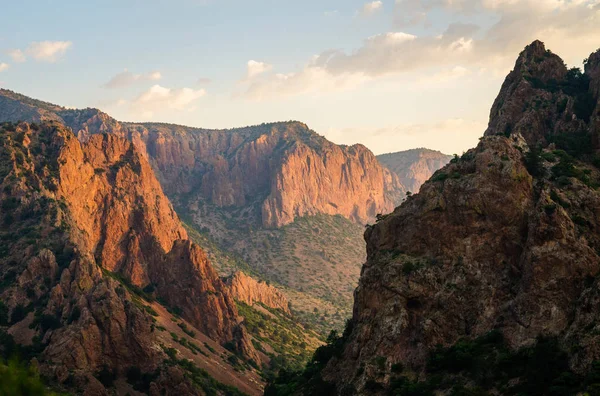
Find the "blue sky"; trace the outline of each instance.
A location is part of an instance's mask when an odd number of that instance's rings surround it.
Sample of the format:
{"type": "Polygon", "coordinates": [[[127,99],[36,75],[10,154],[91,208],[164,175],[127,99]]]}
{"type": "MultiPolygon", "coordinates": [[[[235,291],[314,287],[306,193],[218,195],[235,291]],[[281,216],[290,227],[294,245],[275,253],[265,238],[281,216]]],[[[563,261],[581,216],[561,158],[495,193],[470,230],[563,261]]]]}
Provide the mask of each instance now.
{"type": "Polygon", "coordinates": [[[363,143],[378,153],[424,146],[456,154],[475,145],[485,129],[489,108],[521,48],[537,37],[574,66],[600,45],[600,7],[597,0],[486,0],[272,1],[196,0],[46,1],[38,0],[3,3],[3,22],[0,26],[0,86],[55,103],[75,107],[98,107],[123,121],[162,121],[212,128],[225,128],[280,120],[299,119],[338,144],[363,143]]]}

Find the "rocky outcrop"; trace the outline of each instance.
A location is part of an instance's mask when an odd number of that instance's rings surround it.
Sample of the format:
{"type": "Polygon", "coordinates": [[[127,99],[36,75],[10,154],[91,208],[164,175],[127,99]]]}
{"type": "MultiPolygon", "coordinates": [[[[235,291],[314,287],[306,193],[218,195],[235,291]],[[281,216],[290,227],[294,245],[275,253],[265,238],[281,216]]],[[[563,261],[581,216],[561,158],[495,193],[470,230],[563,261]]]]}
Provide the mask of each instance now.
{"type": "Polygon", "coordinates": [[[165,196],[146,159],[138,153],[131,142],[112,134],[99,134],[91,136],[85,144],[81,144],[73,135],[64,133],[64,141],[58,158],[59,196],[64,198],[73,220],[77,226],[86,236],[81,242],[85,249],[93,252],[99,265],[112,272],[121,274],[133,284],[142,288],[151,285],[155,286],[158,294],[170,305],[181,309],[185,318],[208,335],[224,343],[235,338],[237,323],[237,313],[232,299],[223,289],[221,282],[203,253],[197,246],[187,242],[187,235],[171,205],[165,196]]]}
{"type": "Polygon", "coordinates": [[[377,160],[387,168],[396,174],[399,178],[399,180],[406,190],[414,193],[418,192],[422,184],[426,182],[435,172],[447,164],[451,160],[452,156],[440,153],[442,152],[421,148],[392,153],[377,155],[377,160]]]}
{"type": "Polygon", "coordinates": [[[229,290],[233,298],[246,304],[251,306],[257,303],[259,303],[271,308],[278,309],[286,313],[290,313],[288,300],[278,289],[270,285],[265,282],[259,281],[239,271],[224,279],[224,283],[229,290]]]}
{"type": "MultiPolygon", "coordinates": [[[[258,357],[239,319],[235,302],[200,248],[189,241],[171,205],[164,195],[146,158],[139,154],[132,143],[115,135],[96,134],[83,144],[60,123],[44,123],[40,126],[22,123],[18,125],[6,124],[0,129],[0,220],[3,226],[0,236],[4,242],[0,251],[0,310],[7,306],[11,325],[19,326],[28,310],[35,310],[35,318],[29,329],[39,340],[21,340],[25,345],[34,343],[44,373],[60,383],[88,383],[87,377],[107,368],[112,373],[123,376],[132,366],[149,373],[160,368],[165,356],[156,339],[155,326],[140,297],[159,299],[207,336],[219,343],[231,345],[243,357],[257,361],[258,357]]],[[[164,391],[169,380],[164,371],[160,383],[154,384],[158,392],[164,391]]]]}
{"type": "MultiPolygon", "coordinates": [[[[598,232],[600,196],[596,188],[600,179],[600,172],[592,162],[592,110],[597,106],[597,75],[566,70],[561,59],[545,49],[542,43],[534,42],[522,52],[492,108],[489,126],[479,145],[434,174],[421,188],[420,193],[409,198],[391,214],[365,231],[368,257],[356,292],[353,317],[340,358],[332,358],[324,376],[338,385],[338,391],[353,389],[359,394],[376,394],[408,384],[414,378],[424,381],[431,371],[432,352],[439,346],[449,347],[461,340],[475,340],[493,331],[498,331],[511,351],[536,344],[540,336],[556,339],[572,371],[581,374],[591,369],[592,362],[600,358],[600,337],[595,329],[600,312],[597,308],[600,236],[598,232]],[[405,374],[399,375],[396,367],[404,367],[405,374]]],[[[447,383],[428,383],[431,389],[449,390],[447,383]]],[[[516,385],[521,371],[514,380],[503,385],[509,388],[516,385]]],[[[498,385],[482,382],[474,385],[487,387],[498,385]]]]}
{"type": "Polygon", "coordinates": [[[322,213],[331,215],[340,214],[358,223],[365,224],[379,213],[387,213],[393,209],[394,202],[388,195],[394,187],[400,189],[398,180],[379,164],[372,153],[363,145],[355,145],[351,147],[342,147],[332,144],[324,145],[318,152],[303,143],[297,143],[288,150],[272,180],[271,192],[262,205],[262,222],[265,227],[278,227],[292,222],[295,218],[322,213]]]}

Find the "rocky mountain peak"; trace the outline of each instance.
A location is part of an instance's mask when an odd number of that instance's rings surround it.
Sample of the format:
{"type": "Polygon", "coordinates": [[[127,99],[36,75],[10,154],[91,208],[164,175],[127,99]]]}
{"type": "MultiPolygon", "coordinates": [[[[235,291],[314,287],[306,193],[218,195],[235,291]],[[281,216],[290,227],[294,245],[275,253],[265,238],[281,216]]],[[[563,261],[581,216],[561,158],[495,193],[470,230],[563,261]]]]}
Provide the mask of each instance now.
{"type": "Polygon", "coordinates": [[[585,72],[575,69],[568,70],[560,58],[546,50],[538,40],[524,50],[505,81],[491,111],[489,127],[478,145],[433,174],[417,193],[365,231],[368,257],[355,293],[353,316],[341,338],[334,334],[313,363],[321,368],[329,358],[329,364],[317,375],[305,370],[304,387],[340,394],[491,394],[582,394],[597,386],[598,364],[600,360],[599,295],[600,253],[600,192],[600,170],[593,144],[599,100],[593,93],[595,54],[585,72]],[[568,384],[557,378],[572,378],[568,384]]]}
{"type": "Polygon", "coordinates": [[[590,120],[595,102],[588,96],[590,92],[590,76],[576,68],[568,70],[561,58],[545,48],[541,42],[535,41],[520,54],[513,69],[506,78],[490,112],[490,120],[485,135],[522,136],[530,146],[546,146],[565,133],[574,133],[585,129],[590,120]]]}

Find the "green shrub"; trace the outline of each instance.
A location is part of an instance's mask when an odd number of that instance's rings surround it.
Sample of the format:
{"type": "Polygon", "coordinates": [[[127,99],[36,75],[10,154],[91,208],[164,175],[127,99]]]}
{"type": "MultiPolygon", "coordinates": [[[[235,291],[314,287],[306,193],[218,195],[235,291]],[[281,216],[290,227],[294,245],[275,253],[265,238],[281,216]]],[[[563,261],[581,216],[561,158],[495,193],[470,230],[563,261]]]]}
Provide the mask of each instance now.
{"type": "Polygon", "coordinates": [[[444,172],[440,171],[437,171],[431,179],[431,181],[435,182],[440,181],[444,181],[448,178],[448,174],[444,172]]]}
{"type": "Polygon", "coordinates": [[[9,324],[9,312],[8,308],[2,300],[0,300],[0,326],[4,326],[9,324]]]}
{"type": "Polygon", "coordinates": [[[542,165],[541,156],[541,146],[537,146],[531,148],[529,152],[526,153],[525,158],[525,164],[528,171],[533,177],[538,177],[543,175],[543,171],[544,169],[542,165]]]}
{"type": "Polygon", "coordinates": [[[28,367],[16,359],[12,359],[7,363],[0,363],[0,395],[27,395],[44,396],[57,395],[46,388],[41,380],[38,371],[32,366],[28,367]]]}
{"type": "Polygon", "coordinates": [[[72,310],[68,320],[68,324],[70,324],[78,320],[81,314],[81,311],[79,307],[78,306],[74,306],[72,310]]]}
{"type": "Polygon", "coordinates": [[[109,388],[113,386],[114,385],[114,381],[116,378],[116,376],[113,370],[109,367],[105,365],[102,368],[96,375],[96,377],[105,387],[109,388]]]}
{"type": "Polygon", "coordinates": [[[14,324],[24,320],[28,313],[28,311],[22,304],[18,304],[13,310],[11,314],[11,324],[14,324]]]}
{"type": "Polygon", "coordinates": [[[196,334],[195,333],[195,332],[188,328],[186,324],[182,322],[180,323],[178,323],[178,325],[184,332],[185,333],[191,337],[194,338],[196,334]]]}
{"type": "Polygon", "coordinates": [[[51,315],[43,314],[40,320],[40,325],[42,332],[45,332],[49,330],[56,329],[60,328],[62,325],[60,319],[53,315],[51,315]]]}

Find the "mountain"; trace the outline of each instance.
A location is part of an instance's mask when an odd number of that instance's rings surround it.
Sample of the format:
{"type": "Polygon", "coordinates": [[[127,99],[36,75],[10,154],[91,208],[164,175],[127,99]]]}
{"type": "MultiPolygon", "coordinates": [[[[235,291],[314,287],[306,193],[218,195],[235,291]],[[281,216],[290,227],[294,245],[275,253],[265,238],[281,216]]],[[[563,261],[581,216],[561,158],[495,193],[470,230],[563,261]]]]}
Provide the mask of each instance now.
{"type": "Polygon", "coordinates": [[[195,394],[238,387],[248,394],[260,394],[261,381],[252,367],[260,358],[238,314],[236,303],[200,248],[190,241],[171,205],[165,196],[145,156],[129,141],[113,134],[96,134],[82,144],[72,132],[57,121],[43,121],[39,123],[2,124],[0,131],[0,218],[2,223],[0,261],[0,351],[4,357],[16,354],[26,358],[34,358],[42,373],[54,383],[69,390],[106,394],[105,388],[118,388],[123,395],[133,388],[152,393],[170,391],[195,394]]]}
{"type": "Polygon", "coordinates": [[[368,260],[363,268],[355,298],[353,316],[343,335],[331,334],[327,346],[318,349],[302,377],[281,377],[265,392],[270,395],[289,394],[300,388],[307,393],[427,395],[439,394],[568,395],[596,393],[600,386],[599,280],[600,266],[600,207],[598,145],[600,118],[600,50],[585,60],[585,72],[567,68],[562,60],[536,40],[521,53],[491,109],[489,126],[477,147],[454,159],[422,186],[419,193],[408,198],[403,204],[366,231],[368,260]]]}
{"type": "Polygon", "coordinates": [[[375,158],[383,165],[398,176],[401,184],[408,191],[413,192],[418,192],[422,184],[428,180],[435,172],[450,162],[452,156],[443,154],[438,151],[431,150],[424,148],[403,151],[379,155],[375,158]]]}
{"type": "Polygon", "coordinates": [[[304,216],[318,214],[341,215],[363,225],[374,218],[376,214],[390,212],[402,194],[402,187],[394,175],[378,163],[374,155],[362,145],[344,146],[333,144],[300,122],[283,122],[229,130],[210,130],[160,123],[120,123],[97,109],[78,110],[65,108],[29,98],[7,90],[0,90],[0,119],[7,121],[24,121],[57,120],[71,128],[83,143],[94,134],[108,132],[127,138],[150,160],[167,194],[192,194],[219,208],[251,208],[263,227],[280,227],[304,216]]]}
{"type": "Polygon", "coordinates": [[[150,163],[163,189],[195,241],[204,247],[221,276],[227,276],[240,269],[258,278],[270,281],[285,293],[296,315],[306,324],[317,328],[325,334],[332,326],[341,327],[351,311],[352,295],[365,259],[363,233],[365,224],[375,219],[376,215],[390,212],[403,198],[405,189],[395,174],[380,164],[372,153],[362,145],[342,146],[331,143],[300,122],[284,122],[227,130],[210,130],[158,123],[123,123],[96,109],[68,109],[37,100],[6,90],[0,90],[0,120],[15,121],[54,120],[69,126],[83,143],[100,133],[109,133],[128,139],[150,163]]]}

